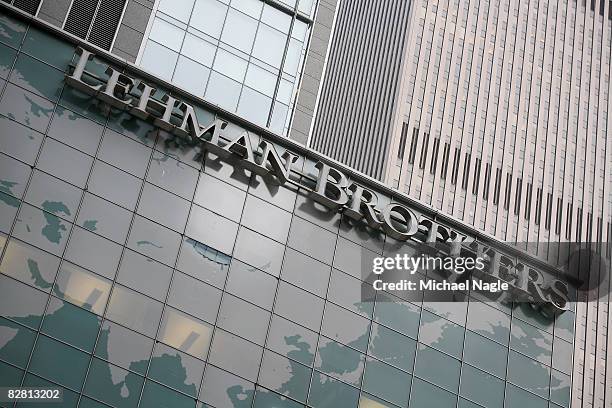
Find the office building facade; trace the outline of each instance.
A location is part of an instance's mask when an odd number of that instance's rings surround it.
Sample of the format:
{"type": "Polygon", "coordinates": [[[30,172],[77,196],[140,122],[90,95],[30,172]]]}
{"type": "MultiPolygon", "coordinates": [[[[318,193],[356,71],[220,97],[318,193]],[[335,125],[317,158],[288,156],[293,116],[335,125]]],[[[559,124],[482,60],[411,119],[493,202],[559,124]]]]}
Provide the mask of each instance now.
{"type": "MultiPolygon", "coordinates": [[[[467,292],[461,302],[406,301],[384,291],[363,299],[362,261],[407,249],[436,225],[450,237],[461,235],[498,249],[516,262],[539,265],[541,261],[290,139],[239,110],[251,66],[263,61],[250,54],[235,109],[206,97],[209,88],[182,87],[176,82],[185,78],[155,76],[145,57],[149,44],[159,44],[152,33],[156,20],[185,25],[183,42],[195,23],[185,22],[179,13],[153,6],[134,62],[46,21],[41,15],[28,16],[17,3],[0,8],[0,350],[0,387],[62,387],[64,407],[245,407],[380,408],[570,407],[576,305],[550,319],[528,304],[510,306],[467,292]],[[371,214],[347,202],[361,188],[377,194],[379,204],[371,214]],[[415,239],[389,219],[392,210],[419,220],[415,239]],[[339,198],[328,193],[336,185],[339,198]]],[[[333,9],[322,0],[316,4],[308,48],[303,50],[287,135],[317,116],[308,110],[310,88],[324,76],[317,58],[327,46],[314,45],[319,18],[333,9]]],[[[261,12],[257,21],[232,1],[224,12],[255,20],[268,31],[264,10],[272,3],[255,1],[261,12]]],[[[273,117],[281,82],[288,78],[281,62],[267,118],[273,117]]],[[[291,31],[302,12],[295,3],[285,44],[286,53],[296,38],[291,31]]],[[[213,61],[207,87],[216,73],[231,79],[232,72],[217,72],[213,61]]],[[[24,402],[0,402],[1,407],[30,406],[24,402]]],[[[187,54],[178,49],[173,73],[187,54]]],[[[217,50],[232,51],[222,35],[217,50]]]]}

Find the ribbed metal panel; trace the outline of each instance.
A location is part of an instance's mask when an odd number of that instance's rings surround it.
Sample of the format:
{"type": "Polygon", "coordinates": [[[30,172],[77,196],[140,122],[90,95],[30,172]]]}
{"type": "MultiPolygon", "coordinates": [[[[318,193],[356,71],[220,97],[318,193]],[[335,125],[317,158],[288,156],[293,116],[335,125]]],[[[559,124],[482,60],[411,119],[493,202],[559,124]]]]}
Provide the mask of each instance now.
{"type": "Polygon", "coordinates": [[[125,6],[125,0],[103,0],[95,17],[91,31],[88,39],[91,43],[109,51],[111,46],[125,6]]]}
{"type": "Polygon", "coordinates": [[[30,14],[36,14],[37,11],[40,4],[41,0],[15,0],[13,3],[14,6],[30,14]]]}
{"type": "Polygon", "coordinates": [[[74,0],[64,26],[64,30],[77,36],[84,39],[86,38],[97,8],[98,2],[97,0],[74,0]]]}
{"type": "Polygon", "coordinates": [[[410,0],[390,0],[383,2],[376,0],[353,0],[340,2],[335,31],[310,143],[311,147],[374,178],[382,178],[390,140],[393,116],[396,105],[405,43],[407,35],[410,0]]]}

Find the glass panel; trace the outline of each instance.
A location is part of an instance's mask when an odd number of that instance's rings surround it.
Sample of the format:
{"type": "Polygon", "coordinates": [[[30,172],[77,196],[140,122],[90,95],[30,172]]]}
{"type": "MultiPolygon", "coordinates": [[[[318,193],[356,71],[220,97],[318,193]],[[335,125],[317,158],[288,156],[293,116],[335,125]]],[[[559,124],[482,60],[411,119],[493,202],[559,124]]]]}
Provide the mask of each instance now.
{"type": "Polygon", "coordinates": [[[280,272],[284,250],[284,246],[264,236],[243,227],[241,227],[236,242],[234,253],[235,257],[263,271],[278,277],[280,272]]]}
{"type": "Polygon", "coordinates": [[[376,360],[369,358],[366,363],[363,388],[367,392],[379,396],[399,406],[407,406],[409,397],[411,375],[401,371],[393,367],[376,360]]]}
{"type": "Polygon", "coordinates": [[[258,383],[280,394],[288,396],[305,403],[310,381],[311,369],[298,363],[278,355],[269,351],[265,351],[259,376],[258,383]]]}
{"type": "Polygon", "coordinates": [[[152,357],[148,377],[158,381],[175,389],[195,397],[197,395],[204,370],[204,363],[199,360],[159,343],[158,343],[152,357]]]}
{"type": "Polygon", "coordinates": [[[40,133],[36,132],[29,128],[5,117],[0,117],[0,151],[8,154],[28,164],[33,165],[36,159],[43,137],[40,133]]]}
{"type": "Polygon", "coordinates": [[[91,313],[64,301],[52,297],[47,308],[41,331],[46,334],[89,352],[93,350],[101,320],[101,318],[91,313]]]}
{"type": "Polygon", "coordinates": [[[27,26],[20,21],[14,18],[7,15],[0,15],[0,41],[17,49],[20,45],[26,32],[27,26]]]}
{"type": "Polygon", "coordinates": [[[217,71],[238,82],[243,82],[247,68],[247,61],[223,49],[218,49],[213,67],[217,71]]]}
{"type": "Polygon", "coordinates": [[[173,276],[172,285],[167,303],[171,305],[203,320],[210,322],[214,322],[218,311],[221,298],[221,291],[205,283],[199,281],[187,275],[178,272],[173,276]]]}
{"type": "Polygon", "coordinates": [[[39,336],[32,358],[29,370],[34,373],[42,376],[60,384],[76,390],[80,389],[84,379],[88,364],[89,358],[87,354],[70,347],[44,336],[39,336]],[[70,367],[69,371],[64,368],[70,367]]]}
{"type": "Polygon", "coordinates": [[[73,45],[42,30],[31,26],[23,45],[22,51],[43,61],[63,71],[67,70],[67,68],[74,54],[74,49],[73,45]]]}
{"type": "MultiPolygon", "coordinates": [[[[23,385],[25,387],[47,388],[52,387],[56,387],[56,384],[33,375],[28,373],[25,377],[23,385]]],[[[71,408],[77,406],[78,398],[78,394],[67,389],[64,389],[63,396],[62,408],[71,408]]],[[[28,403],[23,402],[16,405],[20,408],[36,408],[40,406],[40,403],[36,402],[28,403]]]]}
{"type": "Polygon", "coordinates": [[[161,0],[159,4],[158,10],[163,12],[185,23],[189,22],[190,15],[194,4],[194,0],[161,0]]]}
{"type": "Polygon", "coordinates": [[[261,20],[270,26],[276,28],[284,33],[288,33],[291,23],[291,16],[283,12],[276,8],[266,4],[262,15],[261,20]]]}
{"type": "Polygon", "coordinates": [[[280,282],[277,294],[274,312],[312,330],[319,331],[322,317],[324,302],[323,300],[311,294],[293,286],[280,282]]]}
{"type": "Polygon", "coordinates": [[[217,47],[209,42],[189,33],[187,33],[183,43],[181,53],[186,56],[208,67],[212,67],[213,62],[217,47]]]}
{"type": "Polygon", "coordinates": [[[440,386],[448,389],[456,393],[458,391],[460,370],[461,365],[460,361],[456,360],[451,357],[426,346],[420,344],[418,345],[415,369],[415,374],[420,377],[440,386]]]}
{"type": "Polygon", "coordinates": [[[246,408],[251,407],[254,393],[255,393],[254,384],[246,381],[238,377],[217,368],[211,365],[207,365],[203,386],[203,390],[200,397],[203,401],[216,407],[227,407],[246,408]]]}
{"type": "Polygon", "coordinates": [[[119,285],[115,285],[106,314],[107,318],[146,335],[150,337],[154,337],[161,316],[162,304],[119,285]]]}
{"type": "Polygon", "coordinates": [[[182,197],[191,200],[195,190],[198,178],[198,172],[191,167],[164,154],[155,151],[147,174],[147,180],[154,184],[182,197]]]}
{"type": "Polygon", "coordinates": [[[219,38],[227,12],[228,7],[225,5],[215,0],[197,0],[193,12],[190,24],[193,27],[215,38],[219,38]]]}
{"type": "Polygon", "coordinates": [[[18,85],[23,88],[53,101],[58,101],[63,85],[63,73],[24,54],[20,54],[14,67],[10,77],[11,82],[18,85]]]}
{"type": "Polygon", "coordinates": [[[299,0],[299,5],[298,10],[309,16],[312,14],[312,9],[314,4],[314,0],[299,0]]]}
{"type": "Polygon", "coordinates": [[[282,243],[286,242],[292,217],[290,213],[268,203],[249,194],[247,198],[242,217],[241,224],[282,243]],[[274,223],[269,221],[274,219],[274,223]]]}
{"type": "Polygon", "coordinates": [[[504,408],[523,408],[527,407],[532,408],[547,408],[547,401],[538,397],[511,384],[507,384],[506,390],[505,403],[504,408]]]}
{"type": "MultiPolygon", "coordinates": [[[[249,187],[249,193],[262,199],[278,206],[288,211],[293,211],[295,205],[296,197],[295,187],[289,186],[279,186],[277,182],[267,177],[264,178],[254,174],[249,187]]],[[[298,162],[293,165],[297,168],[301,167],[301,162],[298,158],[298,162]]],[[[282,148],[276,145],[277,152],[281,155],[282,148]]]]}
{"type": "MultiPolygon", "coordinates": [[[[258,29],[254,47],[253,48],[253,56],[277,68],[280,68],[281,63],[284,52],[287,39],[287,35],[264,24],[260,24],[258,29]]],[[[274,25],[276,27],[283,28],[280,26],[274,25]]]]}
{"type": "Polygon", "coordinates": [[[318,348],[314,367],[325,373],[333,376],[341,380],[357,387],[360,385],[364,367],[364,356],[360,353],[348,347],[326,338],[320,337],[318,348]]]}
{"type": "Polygon", "coordinates": [[[273,96],[276,85],[277,79],[278,79],[276,75],[250,62],[248,69],[245,80],[245,84],[254,89],[264,94],[269,96],[273,96]]]}
{"type": "Polygon", "coordinates": [[[359,397],[359,391],[355,388],[315,371],[312,379],[312,383],[309,398],[309,406],[316,408],[353,408],[357,405],[359,397]]]}
{"type": "MultiPolygon", "coordinates": [[[[320,262],[287,247],[285,256],[281,278],[299,287],[314,293],[319,296],[324,297],[326,293],[329,280],[330,271],[330,267],[320,262]]],[[[332,296],[333,300],[345,306],[338,297],[332,296]]]]}
{"type": "Polygon", "coordinates": [[[327,336],[335,340],[364,352],[367,350],[370,321],[360,316],[350,312],[340,307],[328,302],[325,308],[325,312],[321,332],[327,336]]]}
{"type": "Polygon", "coordinates": [[[410,303],[401,300],[401,299],[389,294],[378,292],[377,297],[374,320],[404,334],[412,337],[416,339],[418,331],[420,315],[420,308],[410,303]]]}
{"type": "Polygon", "coordinates": [[[245,199],[246,193],[216,178],[201,172],[200,179],[194,200],[194,202],[206,208],[232,220],[238,222],[241,217],[245,199]]]}
{"type": "Polygon", "coordinates": [[[557,336],[569,342],[573,341],[574,333],[574,321],[575,317],[574,313],[570,312],[565,312],[558,317],[555,322],[554,332],[555,336],[557,336]]]}
{"type": "Polygon", "coordinates": [[[106,130],[98,155],[98,158],[102,160],[134,175],[140,178],[144,177],[150,157],[151,149],[131,139],[111,130],[106,130]]]}
{"type": "Polygon", "coordinates": [[[467,331],[465,340],[464,361],[476,366],[499,377],[505,377],[506,371],[506,365],[508,349],[490,340],[469,331],[467,331]]]}
{"type": "Polygon", "coordinates": [[[348,309],[367,317],[371,318],[374,304],[371,302],[361,302],[364,295],[370,299],[374,299],[374,292],[372,286],[363,282],[333,268],[329,287],[328,296],[335,302],[348,309]]]}
{"type": "MultiPolygon", "coordinates": [[[[53,214],[36,208],[24,203],[22,206],[13,231],[14,236],[22,240],[33,244],[45,250],[57,255],[61,254],[65,246],[71,225],[67,223],[53,214]]],[[[47,209],[63,215],[62,209],[54,206],[55,202],[47,205],[47,209]]]]}
{"type": "Polygon", "coordinates": [[[145,50],[140,61],[140,65],[147,70],[165,79],[169,80],[172,76],[176,63],[178,57],[177,53],[151,40],[148,40],[145,50]]]}
{"type": "Polygon", "coordinates": [[[82,191],[58,179],[36,170],[35,169],[25,200],[47,211],[58,215],[72,222],[81,198],[82,191]]]}
{"type": "Polygon", "coordinates": [[[305,406],[287,398],[262,388],[258,387],[254,403],[253,408],[302,408],[305,406]]]}
{"type": "Polygon", "coordinates": [[[504,387],[505,387],[504,381],[465,364],[462,369],[461,380],[461,389],[460,394],[486,407],[495,408],[503,408],[504,387]]]}
{"type": "Polygon", "coordinates": [[[421,316],[421,325],[419,333],[419,341],[427,345],[450,354],[455,357],[461,358],[463,347],[463,340],[465,329],[461,327],[424,310],[421,316]]]}
{"type": "Polygon", "coordinates": [[[100,237],[82,228],[75,227],[69,244],[66,253],[66,259],[110,279],[114,279],[122,251],[122,247],[110,241],[100,237]]]}
{"type": "MultiPolygon", "coordinates": [[[[143,378],[133,373],[110,364],[98,359],[93,358],[84,391],[88,395],[115,406],[128,407],[136,407],[138,402],[143,383],[143,378]]],[[[84,406],[81,402],[80,406],[84,406]]]]}
{"type": "Polygon", "coordinates": [[[6,86],[0,106],[0,114],[7,116],[12,119],[24,124],[31,128],[40,132],[44,132],[50,120],[51,114],[53,110],[53,104],[49,101],[41,97],[27,91],[21,89],[10,83],[6,86]]]}
{"type": "Polygon", "coordinates": [[[213,364],[236,374],[251,381],[256,380],[262,353],[262,348],[256,345],[224,331],[217,329],[213,341],[209,358],[209,362],[213,364]]]}
{"type": "MultiPolygon", "coordinates": [[[[107,126],[116,132],[124,135],[131,139],[141,143],[147,146],[151,147],[155,144],[156,138],[159,133],[159,128],[157,128],[151,123],[146,122],[127,112],[112,109],[107,126]]],[[[164,91],[162,89],[158,89],[156,93],[156,97],[164,91]]]]}
{"type": "Polygon", "coordinates": [[[149,38],[175,51],[179,51],[181,47],[185,31],[166,21],[156,17],[150,30],[149,38]]]}
{"type": "Polygon", "coordinates": [[[413,378],[410,400],[410,408],[455,408],[456,406],[457,396],[428,383],[417,378],[413,378]]]}
{"type": "Polygon", "coordinates": [[[97,149],[102,133],[103,127],[65,108],[58,106],[55,112],[48,135],[72,147],[93,156],[97,149]]]}
{"type": "Polygon", "coordinates": [[[387,363],[400,368],[406,371],[411,372],[413,368],[416,347],[416,343],[413,339],[409,338],[378,324],[374,323],[372,328],[372,332],[370,337],[369,354],[387,363]]]}
{"type": "Polygon", "coordinates": [[[540,363],[514,351],[510,351],[508,362],[508,380],[524,388],[547,399],[549,386],[550,368],[540,363]]]}
{"type": "Polygon", "coordinates": [[[167,307],[164,313],[164,317],[160,329],[159,340],[175,348],[201,359],[206,357],[210,343],[212,332],[212,326],[171,308],[167,307]]]}
{"type": "Polygon", "coordinates": [[[185,238],[183,242],[177,268],[182,271],[203,281],[220,288],[224,286],[230,262],[230,257],[190,238],[185,238]]]}
{"type": "Polygon", "coordinates": [[[238,107],[238,113],[253,122],[262,126],[266,125],[270,110],[272,99],[247,87],[243,87],[241,98],[238,107]]]}
{"type": "Polygon", "coordinates": [[[150,357],[154,341],[142,335],[107,320],[103,324],[95,351],[95,355],[123,367],[141,374],[145,373],[147,368],[147,364],[150,357]]]}
{"type": "Polygon", "coordinates": [[[93,98],[89,95],[78,91],[72,88],[65,87],[60,100],[60,104],[69,109],[101,124],[104,124],[108,115],[108,109],[105,109],[101,103],[95,98],[93,98]]]}
{"type": "Polygon", "coordinates": [[[238,228],[238,224],[196,205],[193,205],[191,211],[185,233],[196,240],[224,253],[231,253],[235,242],[238,228]]]}
{"type": "Polygon", "coordinates": [[[189,202],[163,190],[149,183],[145,183],[141,196],[137,212],[154,221],[178,232],[183,232],[186,224],[190,206],[189,202]]]}
{"type": "Polygon", "coordinates": [[[477,301],[470,301],[469,306],[467,324],[467,328],[477,333],[506,345],[508,344],[510,331],[510,317],[498,310],[477,301]]]}
{"type": "Polygon", "coordinates": [[[288,111],[289,110],[287,106],[280,103],[277,100],[274,106],[273,112],[269,129],[275,133],[283,135],[285,134],[285,127],[288,111]]]}
{"type": "Polygon", "coordinates": [[[328,231],[325,230],[298,217],[294,216],[292,222],[288,245],[316,259],[318,259],[328,264],[331,264],[333,257],[335,246],[336,236],[328,231]]]}
{"type": "Polygon", "coordinates": [[[250,54],[257,27],[257,21],[237,11],[230,9],[227,16],[224,26],[223,33],[221,37],[222,41],[246,53],[250,54]]]}
{"type": "Polygon", "coordinates": [[[170,268],[147,257],[130,250],[126,250],[122,259],[121,264],[117,278],[117,281],[124,285],[137,290],[160,301],[164,300],[169,286],[172,272],[170,268]]]}
{"type": "Polygon", "coordinates": [[[173,82],[179,86],[185,89],[189,92],[197,96],[203,96],[210,73],[210,69],[188,58],[179,55],[178,63],[173,75],[173,82]]]}
{"type": "Polygon", "coordinates": [[[91,311],[102,316],[109,294],[111,285],[110,281],[70,263],[64,262],[61,267],[54,289],[54,294],[78,306],[91,311]]]}
{"type": "Polygon", "coordinates": [[[550,400],[564,407],[569,408],[570,404],[571,378],[567,375],[552,369],[551,377],[550,390],[550,400]]]}
{"type": "Polygon", "coordinates": [[[271,313],[248,303],[232,295],[226,294],[223,299],[217,322],[218,326],[224,329],[256,343],[260,345],[264,345],[270,317],[271,313]]]}
{"type": "Polygon", "coordinates": [[[103,236],[121,244],[125,242],[130,224],[132,214],[124,209],[103,199],[88,193],[86,193],[78,215],[77,224],[90,231],[103,236]]]}
{"type": "Polygon", "coordinates": [[[262,7],[262,2],[258,0],[232,0],[231,6],[257,19],[259,18],[261,13],[262,7]]]}
{"type": "Polygon", "coordinates": [[[153,407],[191,408],[193,408],[194,404],[193,398],[187,396],[171,390],[170,389],[151,381],[147,381],[144,388],[143,394],[141,399],[140,406],[153,407]]]}
{"type": "Polygon", "coordinates": [[[572,344],[563,340],[559,338],[555,338],[554,341],[552,361],[552,367],[563,372],[567,373],[571,373],[573,368],[572,362],[573,352],[574,348],[572,344]]]}
{"type": "Polygon", "coordinates": [[[297,361],[307,365],[311,365],[313,361],[317,338],[317,334],[296,324],[277,316],[273,316],[268,336],[266,347],[283,355],[297,361]]]}
{"type": "Polygon", "coordinates": [[[128,241],[128,247],[134,250],[168,265],[174,265],[180,243],[181,236],[177,233],[139,216],[135,216],[134,220],[128,241]]]}
{"type": "Polygon", "coordinates": [[[551,365],[552,341],[552,335],[551,335],[517,319],[513,319],[512,323],[510,343],[511,348],[548,365],[551,365]]]}
{"type": "MultiPolygon", "coordinates": [[[[35,332],[6,319],[0,317],[0,359],[11,363],[20,367],[26,367],[32,346],[36,335],[35,332]]],[[[0,375],[0,378],[5,378],[0,375]]]]}
{"type": "Polygon", "coordinates": [[[142,181],[131,175],[119,170],[100,161],[96,161],[88,185],[89,191],[93,193],[101,196],[115,203],[128,209],[132,209],[135,207],[142,181]]]}
{"type": "Polygon", "coordinates": [[[289,46],[287,50],[287,54],[285,60],[283,71],[293,77],[297,76],[298,71],[302,60],[302,53],[303,43],[293,38],[289,39],[289,46]]]}
{"type": "Polygon", "coordinates": [[[0,361],[0,376],[3,380],[3,383],[7,386],[11,386],[18,387],[21,385],[21,381],[23,377],[23,371],[16,368],[0,361]]]}
{"type": "Polygon", "coordinates": [[[225,290],[246,300],[268,310],[271,310],[278,281],[272,276],[267,274],[239,261],[234,259],[231,264],[230,274],[227,282],[225,290]]]}
{"type": "MultiPolygon", "coordinates": [[[[14,277],[14,278],[43,290],[49,291],[56,276],[60,260],[56,257],[15,239],[11,239],[7,247],[0,269],[5,274],[14,277]]],[[[2,245],[0,246],[1,251],[2,245]]]]}

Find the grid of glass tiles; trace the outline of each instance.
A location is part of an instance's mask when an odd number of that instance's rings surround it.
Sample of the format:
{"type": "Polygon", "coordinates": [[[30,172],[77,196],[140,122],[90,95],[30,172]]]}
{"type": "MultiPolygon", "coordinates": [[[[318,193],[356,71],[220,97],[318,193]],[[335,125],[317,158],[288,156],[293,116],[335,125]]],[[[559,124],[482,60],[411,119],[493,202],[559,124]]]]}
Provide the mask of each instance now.
{"type": "MultiPolygon", "coordinates": [[[[324,408],[435,407],[568,407],[572,364],[573,312],[567,312],[554,322],[545,321],[526,308],[512,308],[467,297],[465,303],[403,302],[389,294],[378,294],[375,302],[361,302],[359,257],[395,253],[398,243],[314,206],[303,192],[281,188],[208,155],[203,162],[193,149],[183,147],[144,122],[112,111],[104,113],[88,98],[63,85],[63,73],[72,57],[73,46],[0,14],[0,346],[0,377],[4,386],[43,386],[56,384],[66,388],[63,406],[100,407],[302,407],[324,408]]],[[[230,138],[242,130],[229,125],[225,132],[230,138]]],[[[300,164],[308,174],[315,164],[307,160],[300,164]]]]}
{"type": "Polygon", "coordinates": [[[142,67],[167,80],[232,112],[236,112],[246,118],[279,134],[286,133],[286,123],[290,112],[308,37],[309,25],[297,17],[298,11],[310,15],[313,8],[313,0],[301,0],[299,5],[291,4],[292,9],[259,0],[161,0],[156,12],[140,63],[142,67]]]}

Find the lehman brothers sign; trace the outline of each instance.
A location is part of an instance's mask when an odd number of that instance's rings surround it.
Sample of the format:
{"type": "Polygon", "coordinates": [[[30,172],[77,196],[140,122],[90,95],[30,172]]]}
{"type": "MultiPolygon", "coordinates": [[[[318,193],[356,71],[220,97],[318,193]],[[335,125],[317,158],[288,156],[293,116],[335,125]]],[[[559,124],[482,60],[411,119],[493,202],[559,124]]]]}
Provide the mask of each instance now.
{"type": "Polygon", "coordinates": [[[457,256],[467,251],[483,257],[487,264],[486,275],[492,279],[508,282],[510,289],[504,296],[512,296],[511,300],[528,302],[547,316],[554,316],[566,310],[570,295],[570,286],[565,279],[541,268],[533,267],[511,255],[486,243],[478,242],[476,238],[444,225],[400,203],[391,203],[379,209],[376,193],[352,181],[338,169],[321,161],[316,164],[316,181],[307,186],[293,165],[301,156],[287,151],[280,155],[272,144],[264,140],[257,146],[252,146],[248,134],[244,132],[233,140],[226,142],[223,133],[228,123],[218,119],[206,124],[199,124],[194,107],[167,94],[159,99],[155,98],[156,89],[142,81],[130,77],[110,66],[106,69],[107,81],[96,79],[87,69],[88,62],[93,58],[93,54],[79,47],[76,51],[79,58],[71,74],[66,76],[66,81],[69,85],[95,97],[109,105],[127,111],[140,118],[150,120],[158,127],[176,135],[223,159],[236,158],[240,166],[256,174],[272,176],[282,185],[291,184],[308,191],[310,197],[330,210],[339,212],[356,221],[364,220],[371,228],[382,231],[397,241],[411,241],[434,244],[437,251],[444,251],[451,256],[457,256]]]}

